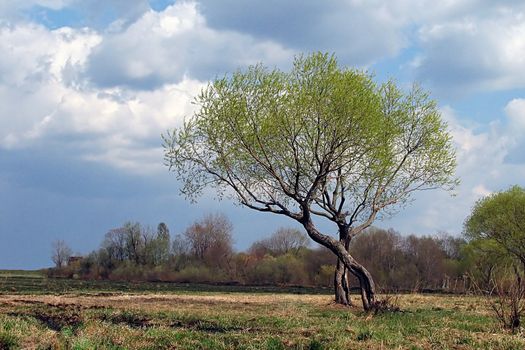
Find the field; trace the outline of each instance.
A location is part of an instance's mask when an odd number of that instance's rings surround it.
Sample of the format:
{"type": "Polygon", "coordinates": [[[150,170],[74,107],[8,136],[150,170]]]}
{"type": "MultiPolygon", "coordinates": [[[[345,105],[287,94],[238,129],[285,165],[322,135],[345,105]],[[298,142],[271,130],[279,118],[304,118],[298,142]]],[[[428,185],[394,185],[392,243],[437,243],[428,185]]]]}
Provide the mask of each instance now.
{"type": "Polygon", "coordinates": [[[125,283],[48,279],[35,272],[0,272],[0,349],[328,349],[525,349],[525,338],[502,331],[492,316],[484,300],[471,296],[423,295],[414,294],[394,296],[403,311],[372,316],[363,313],[357,308],[345,308],[332,304],[330,295],[316,290],[269,288],[212,287],[153,283],[125,283]]]}

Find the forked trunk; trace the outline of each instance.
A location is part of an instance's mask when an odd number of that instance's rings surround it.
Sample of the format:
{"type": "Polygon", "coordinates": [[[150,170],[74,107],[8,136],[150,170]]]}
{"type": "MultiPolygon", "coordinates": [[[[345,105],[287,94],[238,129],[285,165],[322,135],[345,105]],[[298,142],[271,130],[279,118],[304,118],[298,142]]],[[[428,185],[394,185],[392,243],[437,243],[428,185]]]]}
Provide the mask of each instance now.
{"type": "MultiPolygon", "coordinates": [[[[338,258],[336,269],[334,274],[335,302],[338,304],[347,305],[351,305],[351,300],[349,292],[350,290],[349,277],[350,279],[350,271],[345,266],[343,262],[338,258]]],[[[344,243],[345,248],[348,252],[349,248],[350,240],[347,239],[348,235],[340,229],[340,241],[344,243]]]]}
{"type": "Polygon", "coordinates": [[[361,291],[361,296],[364,310],[367,311],[373,310],[376,305],[375,286],[373,279],[370,273],[350,255],[344,243],[329,236],[319,232],[309,217],[305,217],[302,221],[308,235],[316,242],[326,247],[332,251],[344,265],[347,271],[350,271],[359,280],[361,291]]]}
{"type": "Polygon", "coordinates": [[[360,293],[364,310],[371,310],[375,305],[375,285],[369,272],[362,265],[358,264],[360,268],[350,271],[346,267],[343,271],[347,273],[342,274],[338,273],[339,268],[340,265],[345,266],[338,259],[338,264],[335,275],[336,283],[335,294],[336,292],[336,303],[347,305],[351,305],[351,300],[349,294],[350,287],[348,282],[349,272],[351,272],[357,279],[359,281],[360,293]],[[343,303],[347,301],[347,304],[343,303]]]}

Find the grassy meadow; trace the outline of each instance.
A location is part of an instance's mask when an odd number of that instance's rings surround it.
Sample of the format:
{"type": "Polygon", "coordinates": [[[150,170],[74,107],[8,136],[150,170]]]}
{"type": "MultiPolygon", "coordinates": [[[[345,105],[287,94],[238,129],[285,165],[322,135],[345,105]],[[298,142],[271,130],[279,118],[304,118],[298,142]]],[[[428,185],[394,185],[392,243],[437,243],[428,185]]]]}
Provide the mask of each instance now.
{"type": "Polygon", "coordinates": [[[49,279],[36,272],[0,272],[0,349],[525,349],[525,338],[521,335],[512,335],[500,329],[484,300],[473,296],[427,295],[410,294],[393,296],[403,311],[372,316],[363,313],[358,307],[346,308],[333,304],[329,294],[314,290],[273,288],[259,288],[216,286],[212,287],[157,283],[95,282],[72,280],[49,279]]]}

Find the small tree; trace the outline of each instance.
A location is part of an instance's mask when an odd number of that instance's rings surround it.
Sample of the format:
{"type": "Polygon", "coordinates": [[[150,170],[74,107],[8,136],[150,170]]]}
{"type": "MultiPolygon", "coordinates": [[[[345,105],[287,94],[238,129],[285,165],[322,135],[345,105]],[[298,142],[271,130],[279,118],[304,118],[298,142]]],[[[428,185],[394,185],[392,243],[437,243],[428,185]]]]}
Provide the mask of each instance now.
{"type": "Polygon", "coordinates": [[[466,220],[464,226],[464,232],[467,238],[472,241],[480,241],[491,242],[497,247],[505,251],[507,255],[512,257],[525,269],[525,189],[518,186],[514,186],[506,191],[495,193],[479,200],[475,205],[470,216],[466,220]]]}
{"type": "Polygon", "coordinates": [[[180,128],[163,135],[166,163],[182,183],[182,193],[194,200],[205,188],[214,187],[221,198],[225,194],[250,209],[286,216],[300,223],[311,239],[331,250],[340,260],[342,265],[358,278],[362,291],[363,308],[369,310],[375,306],[375,287],[371,274],[347,252],[350,240],[372,224],[380,212],[388,207],[405,203],[414,191],[439,187],[451,188],[457,182],[453,177],[455,158],[449,135],[434,102],[417,86],[405,95],[392,81],[377,87],[369,74],[339,67],[335,58],[326,54],[317,53],[304,57],[296,57],[291,71],[287,73],[276,69],[271,71],[259,65],[212,82],[195,100],[201,108],[180,128]],[[338,238],[319,231],[315,217],[331,220],[338,232],[338,238]]]}
{"type": "Polygon", "coordinates": [[[72,254],[71,248],[62,240],[57,240],[52,243],[52,260],[57,268],[60,268],[66,266],[68,261],[72,254]]]}
{"type": "Polygon", "coordinates": [[[170,236],[168,226],[162,222],[157,225],[157,232],[153,242],[152,241],[153,249],[153,265],[161,265],[165,263],[169,260],[170,254],[170,236]]]}
{"type": "Polygon", "coordinates": [[[117,229],[112,229],[105,234],[105,237],[101,245],[101,250],[105,251],[104,255],[107,259],[106,260],[108,267],[122,262],[127,259],[126,248],[126,236],[124,230],[121,228],[115,228],[117,229]]]}
{"type": "Polygon", "coordinates": [[[464,235],[470,240],[469,245],[479,256],[477,261],[483,263],[479,270],[484,273],[491,291],[495,293],[496,299],[492,303],[492,307],[500,321],[507,327],[514,330],[520,327],[520,318],[525,308],[525,285],[524,281],[525,267],[525,189],[518,186],[514,186],[506,191],[495,193],[479,200],[475,205],[470,216],[466,220],[464,226],[464,235]]]}

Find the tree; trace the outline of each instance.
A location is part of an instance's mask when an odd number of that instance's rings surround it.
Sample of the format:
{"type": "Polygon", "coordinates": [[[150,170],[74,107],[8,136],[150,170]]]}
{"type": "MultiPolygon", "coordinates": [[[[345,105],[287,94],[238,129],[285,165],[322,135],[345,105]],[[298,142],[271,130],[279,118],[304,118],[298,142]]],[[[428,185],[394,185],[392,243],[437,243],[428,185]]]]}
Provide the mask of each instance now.
{"type": "Polygon", "coordinates": [[[444,274],[444,269],[445,253],[439,244],[438,240],[428,236],[418,237],[412,235],[406,238],[406,250],[416,268],[417,273],[415,289],[423,288],[432,289],[439,285],[444,274]]]}
{"type": "Polygon", "coordinates": [[[466,220],[464,226],[464,232],[466,237],[471,241],[482,241],[491,242],[495,247],[494,251],[503,251],[509,256],[515,259],[525,269],[525,189],[518,186],[514,186],[506,191],[495,193],[479,200],[475,205],[470,216],[466,220]]]}
{"type": "Polygon", "coordinates": [[[295,58],[292,71],[268,70],[260,64],[211,82],[196,99],[199,110],[179,128],[163,134],[166,163],[182,183],[182,193],[194,201],[206,187],[216,188],[219,198],[226,196],[251,209],[286,216],[300,223],[310,238],[331,250],[349,272],[356,276],[362,289],[363,308],[369,310],[375,307],[375,287],[371,274],[347,252],[350,240],[367,228],[384,209],[405,203],[414,191],[439,187],[450,188],[454,186],[455,157],[450,137],[434,102],[418,86],[403,94],[392,81],[378,86],[369,74],[339,67],[335,58],[327,54],[317,53],[295,58]],[[338,237],[323,233],[318,229],[318,218],[329,219],[338,231],[338,237]]]}
{"type": "Polygon", "coordinates": [[[498,192],[485,197],[477,201],[470,216],[466,220],[464,226],[464,233],[469,241],[469,247],[475,251],[478,265],[478,270],[491,289],[497,293],[495,301],[491,304],[501,322],[507,327],[513,330],[519,328],[521,315],[525,310],[525,189],[518,186],[513,186],[506,191],[498,192]]]}
{"type": "Polygon", "coordinates": [[[215,215],[209,214],[194,223],[184,231],[184,237],[188,245],[190,253],[198,260],[212,267],[224,267],[233,251],[232,245],[233,241],[231,233],[233,227],[230,221],[225,215],[217,214],[215,215]]]}
{"type": "Polygon", "coordinates": [[[143,235],[143,230],[141,225],[137,222],[134,223],[130,222],[126,222],[122,228],[120,229],[125,238],[125,248],[127,259],[133,262],[138,265],[143,261],[144,244],[143,235]]]}
{"type": "Polygon", "coordinates": [[[296,253],[302,249],[300,248],[306,248],[309,244],[308,238],[304,233],[297,229],[291,228],[280,228],[272,234],[269,238],[255,242],[250,249],[250,252],[254,255],[259,256],[268,253],[275,255],[283,255],[289,253],[296,253]]]}
{"type": "Polygon", "coordinates": [[[57,240],[52,243],[52,260],[57,268],[65,267],[67,263],[72,254],[72,251],[70,247],[62,240],[57,240]]]}
{"type": "MultiPolygon", "coordinates": [[[[384,287],[387,286],[394,289],[399,289],[405,286],[406,280],[405,275],[401,272],[407,265],[405,255],[401,249],[402,243],[402,237],[398,233],[391,229],[387,231],[380,228],[370,227],[352,241],[350,248],[350,252],[354,257],[367,266],[368,269],[372,274],[379,285],[384,287]]],[[[348,288],[348,284],[344,287],[348,288]]]]}
{"type": "Polygon", "coordinates": [[[101,250],[105,251],[108,259],[107,263],[108,267],[123,262],[126,258],[126,238],[124,230],[121,228],[111,229],[111,230],[107,232],[101,246],[101,250]]]}
{"type": "Polygon", "coordinates": [[[152,246],[152,255],[153,265],[157,266],[165,263],[169,260],[170,254],[170,236],[168,226],[162,222],[157,225],[157,232],[155,237],[151,244],[152,246]]]}
{"type": "Polygon", "coordinates": [[[147,262],[147,248],[154,239],[153,234],[150,229],[143,227],[139,222],[127,222],[121,227],[113,229],[106,233],[105,238],[102,244],[102,248],[106,251],[110,260],[111,264],[118,264],[127,260],[132,262],[137,265],[144,264],[147,262]]]}

